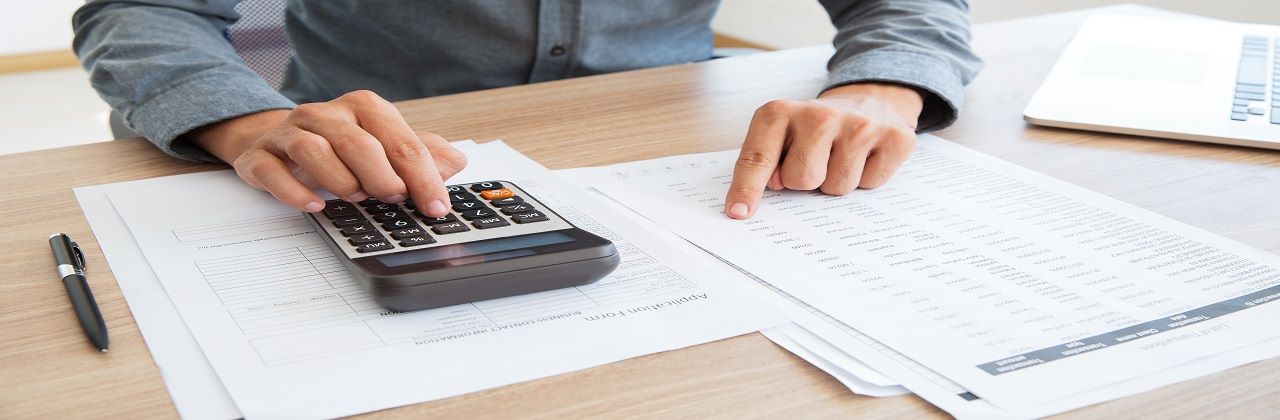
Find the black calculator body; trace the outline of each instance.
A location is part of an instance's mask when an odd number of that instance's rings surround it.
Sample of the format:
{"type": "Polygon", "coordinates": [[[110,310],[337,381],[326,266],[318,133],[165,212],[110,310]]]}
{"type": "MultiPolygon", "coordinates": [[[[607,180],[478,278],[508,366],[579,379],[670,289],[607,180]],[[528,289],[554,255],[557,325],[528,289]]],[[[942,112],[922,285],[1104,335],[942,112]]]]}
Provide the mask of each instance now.
{"type": "Polygon", "coordinates": [[[610,241],[576,227],[513,183],[506,181],[489,181],[449,186],[451,212],[447,217],[431,218],[418,212],[411,201],[402,204],[386,203],[371,199],[356,203],[330,199],[323,211],[307,215],[346,267],[380,305],[398,311],[420,310],[588,284],[603,278],[618,266],[621,257],[610,241]]]}

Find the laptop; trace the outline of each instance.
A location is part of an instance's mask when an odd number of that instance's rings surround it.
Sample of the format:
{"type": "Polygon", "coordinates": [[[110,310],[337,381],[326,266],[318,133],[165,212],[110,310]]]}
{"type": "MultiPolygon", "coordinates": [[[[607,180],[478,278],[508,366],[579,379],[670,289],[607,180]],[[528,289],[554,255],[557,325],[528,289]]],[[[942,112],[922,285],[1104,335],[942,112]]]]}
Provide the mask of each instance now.
{"type": "Polygon", "coordinates": [[[1023,112],[1025,120],[1036,125],[1275,149],[1280,149],[1280,26],[1245,24],[1206,19],[1110,15],[1093,15],[1086,21],[1023,112]]]}

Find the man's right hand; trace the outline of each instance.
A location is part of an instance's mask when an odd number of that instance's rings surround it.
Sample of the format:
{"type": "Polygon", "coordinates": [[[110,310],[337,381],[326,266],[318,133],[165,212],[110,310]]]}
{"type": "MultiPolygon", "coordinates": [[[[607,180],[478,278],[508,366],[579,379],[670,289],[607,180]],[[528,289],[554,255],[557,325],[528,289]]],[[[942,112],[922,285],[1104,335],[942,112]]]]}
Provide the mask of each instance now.
{"type": "Polygon", "coordinates": [[[309,213],[324,209],[324,201],[307,185],[317,185],[345,200],[355,202],[373,196],[385,202],[399,203],[411,197],[421,212],[432,217],[444,217],[449,210],[444,181],[465,168],[467,158],[437,134],[413,131],[394,106],[373,92],[355,91],[328,102],[302,104],[291,110],[266,111],[234,118],[205,126],[191,132],[186,138],[233,166],[240,177],[251,186],[267,191],[284,203],[309,213]]]}

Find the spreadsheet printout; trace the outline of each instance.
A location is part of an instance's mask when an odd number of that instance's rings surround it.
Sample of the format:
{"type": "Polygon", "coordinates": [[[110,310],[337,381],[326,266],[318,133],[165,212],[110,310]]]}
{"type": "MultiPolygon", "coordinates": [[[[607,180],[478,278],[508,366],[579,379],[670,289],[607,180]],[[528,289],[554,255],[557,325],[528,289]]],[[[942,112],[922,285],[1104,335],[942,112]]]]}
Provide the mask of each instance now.
{"type": "Polygon", "coordinates": [[[378,307],[361,291],[303,217],[261,192],[247,188],[229,170],[137,181],[108,194],[239,411],[247,417],[333,417],[440,398],[589,367],[654,352],[669,350],[750,332],[786,321],[777,312],[666,249],[646,232],[631,225],[506,146],[486,149],[487,159],[474,161],[456,180],[511,179],[578,226],[614,241],[624,261],[612,275],[590,285],[424,311],[398,313],[378,307]]]}
{"type": "MultiPolygon", "coordinates": [[[[810,192],[767,191],[756,216],[746,222],[728,219],[721,212],[737,151],[706,154],[688,164],[645,168],[646,173],[619,172],[596,188],[669,229],[963,386],[987,402],[1006,409],[1031,408],[1267,340],[1280,334],[1273,326],[1280,304],[1267,304],[1280,297],[1280,258],[931,136],[922,136],[918,150],[886,187],[837,197],[810,192]]],[[[1274,352],[1248,352],[1252,360],[1274,356],[1274,352]]],[[[1174,373],[1161,373],[1162,378],[1183,377],[1174,373]]]]}

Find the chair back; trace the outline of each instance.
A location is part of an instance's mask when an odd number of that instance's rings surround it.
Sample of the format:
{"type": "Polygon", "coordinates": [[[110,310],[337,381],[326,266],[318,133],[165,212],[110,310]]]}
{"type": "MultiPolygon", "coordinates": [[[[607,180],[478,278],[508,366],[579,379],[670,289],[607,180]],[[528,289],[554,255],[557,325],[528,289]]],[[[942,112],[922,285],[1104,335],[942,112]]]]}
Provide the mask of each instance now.
{"type": "Polygon", "coordinates": [[[236,51],[250,68],[256,72],[276,90],[281,87],[286,69],[294,53],[284,27],[286,0],[242,0],[235,8],[242,18],[228,27],[226,35],[233,45],[236,51]]]}

